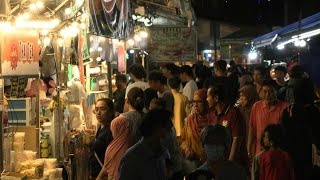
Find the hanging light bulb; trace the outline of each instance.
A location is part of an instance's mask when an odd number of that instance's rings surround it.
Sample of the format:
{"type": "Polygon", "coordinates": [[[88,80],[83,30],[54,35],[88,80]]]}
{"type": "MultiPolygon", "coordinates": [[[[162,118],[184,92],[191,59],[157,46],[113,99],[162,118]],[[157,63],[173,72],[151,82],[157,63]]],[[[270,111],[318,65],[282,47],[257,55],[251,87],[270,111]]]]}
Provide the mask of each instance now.
{"type": "Polygon", "coordinates": [[[77,22],[73,22],[72,25],[74,27],[78,27],[79,24],[77,22]]]}
{"type": "Polygon", "coordinates": [[[67,14],[68,15],[72,13],[72,12],[71,8],[66,8],[65,10],[65,14],[67,14]]]}
{"type": "Polygon", "coordinates": [[[29,8],[31,11],[35,11],[37,8],[38,7],[34,4],[30,4],[29,8]]]}
{"type": "Polygon", "coordinates": [[[148,33],[145,31],[140,31],[140,33],[139,33],[142,38],[147,38],[148,37],[148,33]]]}
{"type": "Polygon", "coordinates": [[[99,63],[101,61],[101,57],[97,57],[96,59],[99,63]]]}
{"type": "Polygon", "coordinates": [[[130,45],[128,46],[133,46],[134,44],[135,43],[133,39],[130,39],[126,42],[130,45]]]}
{"type": "Polygon", "coordinates": [[[301,47],[305,47],[306,45],[306,41],[304,40],[300,40],[299,45],[301,47]]]}
{"type": "Polygon", "coordinates": [[[64,30],[61,30],[60,34],[63,38],[64,37],[68,36],[68,32],[67,29],[62,29],[64,30]]]}
{"type": "Polygon", "coordinates": [[[25,13],[22,15],[23,19],[29,19],[30,18],[30,14],[26,12],[27,13],[25,13]]]}
{"type": "Polygon", "coordinates": [[[49,31],[45,29],[46,30],[42,30],[41,34],[44,35],[48,35],[49,31]]]}
{"type": "Polygon", "coordinates": [[[37,3],[36,1],[36,6],[38,9],[42,9],[44,7],[44,3],[42,1],[38,1],[37,3]]]}
{"type": "Polygon", "coordinates": [[[134,37],[135,41],[140,42],[141,41],[141,37],[140,36],[136,34],[135,36],[134,34],[134,37]]]}
{"type": "Polygon", "coordinates": [[[43,42],[45,43],[43,44],[47,46],[50,45],[51,39],[49,37],[45,37],[43,42]]]}
{"type": "Polygon", "coordinates": [[[81,23],[80,25],[81,29],[86,29],[86,24],[85,23],[81,23]]]}
{"type": "Polygon", "coordinates": [[[53,19],[52,22],[54,25],[55,26],[59,25],[60,21],[60,20],[56,18],[57,19],[53,19]]]}
{"type": "Polygon", "coordinates": [[[102,47],[98,47],[98,51],[101,52],[103,50],[102,47]]]}

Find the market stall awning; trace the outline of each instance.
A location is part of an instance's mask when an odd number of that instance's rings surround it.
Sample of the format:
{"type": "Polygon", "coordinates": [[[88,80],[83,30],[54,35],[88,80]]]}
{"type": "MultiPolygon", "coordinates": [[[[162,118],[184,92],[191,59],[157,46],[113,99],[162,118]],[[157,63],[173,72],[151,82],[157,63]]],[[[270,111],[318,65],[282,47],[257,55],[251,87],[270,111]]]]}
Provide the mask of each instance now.
{"type": "MultiPolygon", "coordinates": [[[[252,40],[252,43],[257,47],[261,47],[263,46],[270,45],[279,37],[283,37],[288,34],[295,32],[297,32],[299,29],[299,21],[296,22],[291,24],[261,36],[256,38],[252,40]]],[[[320,13],[317,13],[313,15],[308,17],[301,20],[301,26],[300,30],[303,31],[316,26],[319,25],[320,25],[320,13]]]]}

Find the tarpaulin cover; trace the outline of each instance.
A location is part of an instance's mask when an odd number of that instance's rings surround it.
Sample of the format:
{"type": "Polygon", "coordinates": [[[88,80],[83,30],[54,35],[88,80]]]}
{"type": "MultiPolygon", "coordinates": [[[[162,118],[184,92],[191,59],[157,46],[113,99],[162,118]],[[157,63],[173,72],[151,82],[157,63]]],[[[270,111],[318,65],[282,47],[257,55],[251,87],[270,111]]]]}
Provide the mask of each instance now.
{"type": "Polygon", "coordinates": [[[131,0],[89,0],[90,14],[90,32],[96,35],[109,37],[119,39],[124,39],[130,36],[133,31],[133,24],[131,16],[131,0]]]}
{"type": "MultiPolygon", "coordinates": [[[[272,39],[277,33],[279,36],[294,32],[299,30],[299,22],[295,22],[282,28],[275,30],[269,33],[263,35],[252,40],[252,42],[256,44],[264,41],[268,39],[272,39]]],[[[320,13],[317,13],[313,15],[308,17],[301,20],[301,30],[302,30],[318,25],[320,25],[320,13]]]]}

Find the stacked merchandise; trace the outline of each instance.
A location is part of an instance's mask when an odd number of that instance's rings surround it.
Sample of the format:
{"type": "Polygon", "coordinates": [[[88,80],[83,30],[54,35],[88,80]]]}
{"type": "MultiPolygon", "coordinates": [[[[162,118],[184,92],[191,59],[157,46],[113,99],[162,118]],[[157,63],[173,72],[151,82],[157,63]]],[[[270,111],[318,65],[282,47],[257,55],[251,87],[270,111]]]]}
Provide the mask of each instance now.
{"type": "Polygon", "coordinates": [[[20,172],[21,164],[24,160],[24,156],[25,142],[25,133],[23,132],[17,132],[13,137],[13,141],[12,146],[13,151],[11,151],[11,158],[10,156],[11,164],[11,171],[20,172]]]}
{"type": "Polygon", "coordinates": [[[40,152],[40,157],[43,158],[47,158],[51,157],[52,148],[50,142],[49,134],[43,133],[41,134],[40,147],[41,147],[40,152]]]}
{"type": "Polygon", "coordinates": [[[46,180],[62,180],[62,173],[63,169],[61,168],[56,168],[57,166],[57,159],[55,158],[47,158],[49,159],[44,159],[44,170],[43,179],[46,180]]]}

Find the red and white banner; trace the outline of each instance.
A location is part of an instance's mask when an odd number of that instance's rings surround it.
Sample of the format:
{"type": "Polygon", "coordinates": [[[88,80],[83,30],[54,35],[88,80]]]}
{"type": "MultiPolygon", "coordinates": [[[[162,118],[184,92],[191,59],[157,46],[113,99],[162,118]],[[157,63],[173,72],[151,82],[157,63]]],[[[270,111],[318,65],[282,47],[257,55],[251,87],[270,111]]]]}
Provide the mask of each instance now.
{"type": "Polygon", "coordinates": [[[39,73],[39,56],[38,35],[36,32],[19,30],[15,30],[14,32],[0,32],[1,64],[1,70],[2,70],[1,74],[5,76],[16,75],[35,75],[39,73]]]}

